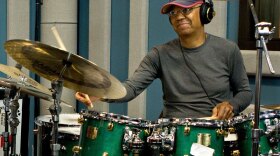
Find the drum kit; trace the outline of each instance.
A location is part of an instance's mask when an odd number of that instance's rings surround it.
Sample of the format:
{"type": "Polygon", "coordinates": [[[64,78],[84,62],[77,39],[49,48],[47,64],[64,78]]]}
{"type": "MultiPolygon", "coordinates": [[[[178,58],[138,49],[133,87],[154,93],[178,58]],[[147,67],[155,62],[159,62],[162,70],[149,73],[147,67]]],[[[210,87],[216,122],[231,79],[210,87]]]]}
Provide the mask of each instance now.
{"type": "MultiPolygon", "coordinates": [[[[4,65],[0,65],[0,71],[9,76],[9,78],[0,78],[0,85],[5,88],[5,130],[2,134],[4,138],[4,156],[8,156],[11,149],[11,155],[16,155],[15,151],[16,143],[15,136],[17,132],[17,126],[19,122],[17,118],[17,110],[19,105],[17,101],[22,94],[26,94],[30,95],[53,102],[49,109],[51,115],[38,116],[35,121],[38,128],[37,137],[37,155],[43,156],[47,156],[51,155],[56,156],[61,155],[66,156],[73,155],[88,156],[86,155],[101,156],[144,155],[162,156],[201,155],[205,156],[212,155],[218,156],[229,155],[236,156],[240,155],[245,156],[250,155],[253,149],[251,148],[252,140],[252,129],[254,113],[243,114],[235,117],[229,120],[219,120],[204,118],[161,118],[156,121],[150,121],[112,113],[100,112],[92,110],[84,110],[77,114],[60,114],[61,110],[61,101],[62,87],[64,86],[73,90],[86,93],[97,97],[109,99],[115,99],[123,97],[126,93],[125,89],[117,79],[104,70],[100,68],[95,64],[77,55],[69,53],[65,51],[39,42],[18,39],[7,41],[4,45],[6,52],[21,65],[33,72],[51,81],[52,88],[48,89],[26,75],[17,68],[4,65]],[[9,136],[8,125],[11,127],[12,143],[9,143],[9,136]]],[[[265,111],[260,113],[260,127],[263,131],[260,141],[259,155],[279,155],[280,151],[279,130],[279,123],[280,113],[279,106],[269,106],[271,110],[265,111]]]]}

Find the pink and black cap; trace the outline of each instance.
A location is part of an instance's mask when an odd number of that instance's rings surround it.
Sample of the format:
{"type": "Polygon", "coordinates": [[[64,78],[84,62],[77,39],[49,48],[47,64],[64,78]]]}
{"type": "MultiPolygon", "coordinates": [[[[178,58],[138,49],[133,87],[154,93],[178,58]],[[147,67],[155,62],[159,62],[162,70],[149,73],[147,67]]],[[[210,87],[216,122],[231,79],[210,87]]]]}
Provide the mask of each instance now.
{"type": "Polygon", "coordinates": [[[169,0],[169,2],[164,5],[163,6],[161,9],[161,13],[164,14],[166,14],[170,12],[171,10],[169,9],[173,8],[170,6],[178,6],[184,8],[189,8],[195,6],[195,5],[204,3],[204,1],[202,0],[169,0]]]}

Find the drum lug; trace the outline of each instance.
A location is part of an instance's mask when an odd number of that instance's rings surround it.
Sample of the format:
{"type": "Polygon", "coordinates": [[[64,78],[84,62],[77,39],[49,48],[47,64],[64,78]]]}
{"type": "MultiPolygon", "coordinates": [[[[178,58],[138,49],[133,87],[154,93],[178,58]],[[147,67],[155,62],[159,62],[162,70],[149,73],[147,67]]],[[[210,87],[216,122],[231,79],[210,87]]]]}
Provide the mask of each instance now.
{"type": "Polygon", "coordinates": [[[232,152],[232,156],[240,156],[240,151],[239,150],[235,150],[232,152]]]}
{"type": "Polygon", "coordinates": [[[107,128],[109,131],[113,131],[112,130],[114,126],[115,125],[111,122],[109,123],[108,124],[107,128]]]}
{"type": "Polygon", "coordinates": [[[235,133],[236,129],[234,127],[230,127],[229,129],[228,127],[228,132],[231,133],[235,133]]]}
{"type": "Polygon", "coordinates": [[[83,124],[85,120],[83,117],[79,117],[78,119],[78,123],[81,124],[83,124]]]}
{"type": "Polygon", "coordinates": [[[82,147],[78,146],[73,146],[72,151],[74,152],[72,153],[78,154],[79,154],[79,153],[82,149],[82,147]]]}
{"type": "Polygon", "coordinates": [[[185,126],[184,130],[184,134],[187,135],[190,133],[190,127],[186,126],[185,126]]]}
{"type": "Polygon", "coordinates": [[[228,134],[229,133],[222,129],[217,129],[216,132],[218,136],[227,136],[228,134]]]}
{"type": "Polygon", "coordinates": [[[109,156],[109,153],[105,152],[101,155],[104,156],[109,156]]]}

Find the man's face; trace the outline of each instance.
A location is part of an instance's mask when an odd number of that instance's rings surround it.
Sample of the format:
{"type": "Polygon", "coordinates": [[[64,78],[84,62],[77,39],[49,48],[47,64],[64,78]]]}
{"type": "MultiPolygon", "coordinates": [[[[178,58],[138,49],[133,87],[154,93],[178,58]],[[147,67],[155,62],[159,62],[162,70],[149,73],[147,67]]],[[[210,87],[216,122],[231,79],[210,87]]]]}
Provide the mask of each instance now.
{"type": "Polygon", "coordinates": [[[172,10],[171,9],[171,14],[169,14],[170,21],[172,25],[175,32],[180,36],[190,35],[196,33],[196,31],[200,31],[203,30],[203,25],[201,24],[200,17],[200,5],[199,5],[194,6],[194,7],[186,9],[183,8],[178,6],[174,6],[172,10]]]}

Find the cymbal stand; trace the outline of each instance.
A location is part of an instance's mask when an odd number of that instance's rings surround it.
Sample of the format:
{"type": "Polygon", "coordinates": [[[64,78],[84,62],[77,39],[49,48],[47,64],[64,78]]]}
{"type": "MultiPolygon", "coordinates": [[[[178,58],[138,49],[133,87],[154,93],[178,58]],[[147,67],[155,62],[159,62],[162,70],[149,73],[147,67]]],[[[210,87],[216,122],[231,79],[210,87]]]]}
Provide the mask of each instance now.
{"type": "Polygon", "coordinates": [[[54,100],[54,105],[51,105],[49,108],[49,110],[52,116],[53,125],[52,130],[52,139],[50,147],[52,151],[52,156],[59,156],[60,144],[58,144],[58,131],[59,115],[61,111],[60,100],[62,92],[63,84],[63,80],[59,79],[59,80],[52,81],[52,89],[54,89],[54,91],[52,95],[54,100]]]}
{"type": "Polygon", "coordinates": [[[11,89],[9,88],[5,88],[5,93],[4,97],[5,97],[3,101],[4,105],[5,115],[5,130],[2,134],[2,135],[4,138],[4,144],[3,148],[4,156],[8,156],[9,154],[9,129],[8,131],[9,127],[8,121],[9,105],[9,96],[11,89]]]}
{"type": "Polygon", "coordinates": [[[63,60],[63,65],[64,65],[57,80],[52,81],[52,88],[54,91],[52,95],[54,100],[54,105],[50,106],[49,110],[52,115],[53,124],[52,131],[52,145],[51,143],[52,156],[59,156],[60,144],[58,144],[58,131],[59,115],[61,111],[60,101],[62,93],[63,85],[63,78],[62,78],[64,73],[71,64],[71,62],[67,61],[70,59],[71,53],[68,54],[67,60],[63,60]]]}
{"type": "Polygon", "coordinates": [[[20,96],[20,89],[17,89],[16,92],[16,94],[13,99],[10,100],[10,108],[11,112],[10,125],[12,140],[11,148],[11,152],[10,156],[17,156],[16,151],[16,139],[17,131],[17,127],[19,124],[20,123],[17,117],[18,115],[17,116],[19,105],[18,100],[20,96]]]}
{"type": "Polygon", "coordinates": [[[8,127],[10,123],[10,128],[12,139],[11,148],[11,152],[10,156],[16,156],[16,142],[17,126],[19,125],[19,121],[17,117],[17,113],[19,106],[18,100],[20,95],[20,89],[17,88],[13,86],[12,88],[6,88],[5,91],[5,97],[4,101],[5,109],[5,131],[3,132],[4,140],[4,145],[3,149],[4,153],[4,156],[9,156],[9,134],[8,127]],[[9,112],[9,108],[11,111],[10,120],[8,120],[9,112]]]}
{"type": "Polygon", "coordinates": [[[254,19],[255,25],[255,33],[257,52],[257,62],[256,77],[255,104],[254,123],[254,127],[252,130],[252,156],[257,156],[259,151],[259,143],[261,135],[265,135],[262,129],[259,129],[259,123],[260,103],[261,82],[262,74],[262,57],[263,53],[265,54],[270,71],[270,72],[274,74],[275,72],[272,66],[266,44],[271,37],[271,34],[273,34],[275,29],[275,27],[270,30],[269,29],[272,23],[262,22],[259,23],[256,12],[254,8],[254,5],[252,0],[248,0],[249,5],[254,19]]]}

